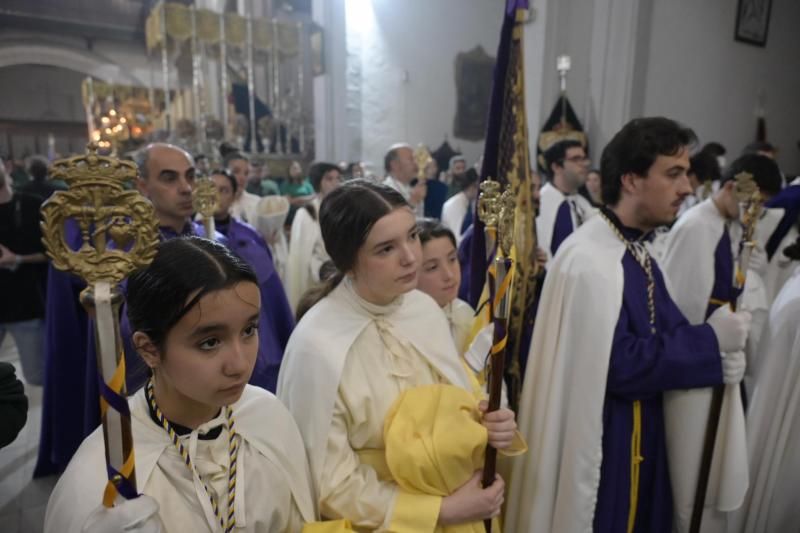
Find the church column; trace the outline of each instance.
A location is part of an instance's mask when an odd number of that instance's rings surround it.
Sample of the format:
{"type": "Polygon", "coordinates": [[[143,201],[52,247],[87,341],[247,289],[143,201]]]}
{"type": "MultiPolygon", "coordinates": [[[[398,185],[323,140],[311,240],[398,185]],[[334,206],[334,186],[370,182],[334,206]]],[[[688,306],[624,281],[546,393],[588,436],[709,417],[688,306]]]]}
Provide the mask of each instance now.
{"type": "Polygon", "coordinates": [[[346,76],[347,58],[345,4],[344,0],[312,0],[312,20],[323,29],[323,56],[324,74],[313,77],[315,159],[334,162],[351,156],[347,150],[350,133],[347,123],[347,81],[346,76]]]}

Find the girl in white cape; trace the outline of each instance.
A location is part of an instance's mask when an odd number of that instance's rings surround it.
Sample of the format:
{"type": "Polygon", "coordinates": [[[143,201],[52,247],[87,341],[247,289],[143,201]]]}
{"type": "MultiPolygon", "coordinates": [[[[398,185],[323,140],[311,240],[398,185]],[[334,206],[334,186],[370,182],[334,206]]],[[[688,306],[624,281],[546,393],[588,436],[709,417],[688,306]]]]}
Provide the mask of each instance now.
{"type": "Polygon", "coordinates": [[[356,179],[331,192],[322,203],[319,215],[324,244],[339,273],[328,282],[327,294],[304,315],[290,339],[279,378],[278,394],[297,420],[307,451],[322,516],[348,519],[358,531],[430,532],[435,531],[483,531],[482,519],[498,516],[503,500],[504,482],[499,477],[485,490],[479,482],[486,440],[498,449],[524,449],[524,445],[514,446],[516,424],[511,411],[504,409],[485,414],[474,394],[475,388],[461,362],[444,315],[435,301],[416,289],[422,249],[414,213],[402,196],[391,188],[356,179]]]}
{"type": "Polygon", "coordinates": [[[250,532],[299,531],[316,516],[302,440],[291,416],[273,394],[247,384],[254,366],[259,343],[258,326],[261,301],[256,277],[251,268],[222,245],[205,239],[193,237],[162,242],[152,265],[130,276],[128,287],[128,315],[132,328],[134,345],[152,371],[147,385],[129,398],[134,446],[135,474],[141,496],[107,509],[100,505],[107,480],[102,429],[98,428],[82,443],[51,495],[45,518],[45,531],[64,533],[87,531],[230,531],[238,527],[250,532]]]}

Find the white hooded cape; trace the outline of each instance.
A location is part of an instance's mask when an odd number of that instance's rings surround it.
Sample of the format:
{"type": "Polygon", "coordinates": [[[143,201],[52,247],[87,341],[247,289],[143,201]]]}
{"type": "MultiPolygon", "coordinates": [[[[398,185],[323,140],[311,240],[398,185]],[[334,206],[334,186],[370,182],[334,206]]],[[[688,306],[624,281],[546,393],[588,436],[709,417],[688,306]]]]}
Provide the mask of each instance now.
{"type": "MultiPolygon", "coordinates": [[[[301,207],[296,212],[291,229],[286,271],[286,291],[289,302],[293,310],[304,293],[310,288],[312,284],[319,281],[319,269],[322,263],[314,258],[314,249],[322,240],[319,222],[311,216],[307,209],[301,207]]],[[[320,200],[316,197],[312,202],[313,209],[319,216],[320,200]]]]}
{"type": "MultiPolygon", "coordinates": [[[[692,325],[705,323],[705,315],[712,292],[715,275],[715,251],[725,229],[725,221],[710,198],[688,210],[672,228],[667,238],[661,266],[669,284],[670,293],[678,307],[692,325]]],[[[711,388],[670,391],[664,394],[664,415],[670,476],[676,513],[673,527],[676,532],[688,531],[693,507],[712,392],[711,388]]],[[[744,414],[739,386],[726,386],[715,449],[703,523],[703,532],[724,529],[724,516],[707,508],[730,512],[740,506],[748,485],[747,453],[744,414]]],[[[735,259],[739,241],[732,235],[732,251],[735,259]]]]}
{"type": "Polygon", "coordinates": [[[598,216],[590,219],[563,243],[548,272],[531,344],[518,417],[520,431],[529,446],[529,452],[515,461],[507,498],[505,530],[515,532],[592,532],[602,458],[602,414],[612,341],[622,302],[624,278],[621,261],[626,248],[603,219],[598,216]]]}
{"type": "MultiPolygon", "coordinates": [[[[541,188],[540,208],[536,223],[538,246],[547,252],[548,260],[547,265],[548,269],[553,258],[551,252],[551,246],[557,213],[562,203],[567,197],[551,183],[549,182],[541,188]]],[[[580,193],[570,196],[578,203],[585,214],[585,218],[584,223],[597,211],[580,193]]],[[[574,215],[570,210],[573,223],[573,229],[577,231],[578,225],[574,215]]]]}

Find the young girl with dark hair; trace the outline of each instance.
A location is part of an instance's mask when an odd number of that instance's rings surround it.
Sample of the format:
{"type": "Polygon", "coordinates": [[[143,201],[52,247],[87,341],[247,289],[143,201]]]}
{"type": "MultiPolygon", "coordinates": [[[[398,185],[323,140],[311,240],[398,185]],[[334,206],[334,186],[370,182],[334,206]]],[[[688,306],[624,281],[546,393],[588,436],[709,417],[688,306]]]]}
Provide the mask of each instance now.
{"type": "Polygon", "coordinates": [[[152,373],[146,385],[129,399],[135,454],[135,473],[141,497],[108,509],[98,508],[107,479],[101,427],[84,441],[55,488],[49,502],[45,522],[45,531],[73,532],[122,530],[128,519],[149,509],[150,524],[158,523],[163,531],[229,531],[236,527],[246,527],[247,531],[301,531],[304,522],[312,522],[316,515],[302,439],[290,414],[272,394],[247,384],[255,364],[259,341],[258,326],[261,303],[257,277],[248,265],[220,244],[193,236],[163,242],[152,264],[129,278],[127,300],[134,345],[152,373]]]}
{"type": "Polygon", "coordinates": [[[498,515],[503,501],[503,481],[498,477],[486,490],[481,487],[479,474],[487,441],[499,449],[524,449],[524,445],[512,446],[516,434],[513,413],[505,409],[487,414],[474,395],[475,388],[459,357],[446,320],[435,301],[416,289],[422,249],[414,213],[400,194],[388,187],[354,179],[330,193],[321,204],[320,219],[324,244],[338,270],[319,300],[302,318],[290,340],[279,378],[278,393],[298,422],[307,451],[322,516],[349,519],[358,530],[439,531],[438,526],[468,524],[482,529],[481,520],[498,515]]]}

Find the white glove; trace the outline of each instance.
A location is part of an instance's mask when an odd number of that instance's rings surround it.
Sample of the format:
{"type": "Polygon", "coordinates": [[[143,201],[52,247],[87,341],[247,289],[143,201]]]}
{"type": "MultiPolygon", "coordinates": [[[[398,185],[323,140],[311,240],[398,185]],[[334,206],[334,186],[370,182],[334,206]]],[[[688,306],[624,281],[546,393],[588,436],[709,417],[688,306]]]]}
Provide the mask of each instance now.
{"type": "Polygon", "coordinates": [[[768,259],[765,250],[759,246],[754,246],[749,259],[748,270],[749,270],[763,277],[766,272],[768,265],[768,259]]]}
{"type": "Polygon", "coordinates": [[[746,365],[746,359],[744,351],[721,353],[722,363],[723,383],[730,385],[734,385],[740,383],[745,375],[746,365]]]}
{"type": "Polygon", "coordinates": [[[156,500],[146,495],[142,495],[132,500],[123,500],[110,509],[101,505],[91,513],[83,527],[83,533],[114,533],[125,532],[148,533],[161,533],[161,522],[158,516],[159,506],[156,500]]]}
{"type": "Polygon", "coordinates": [[[712,313],[707,322],[713,329],[718,340],[719,346],[721,352],[736,352],[744,349],[751,324],[751,316],[749,312],[743,311],[733,313],[728,306],[722,306],[712,313]]]}

